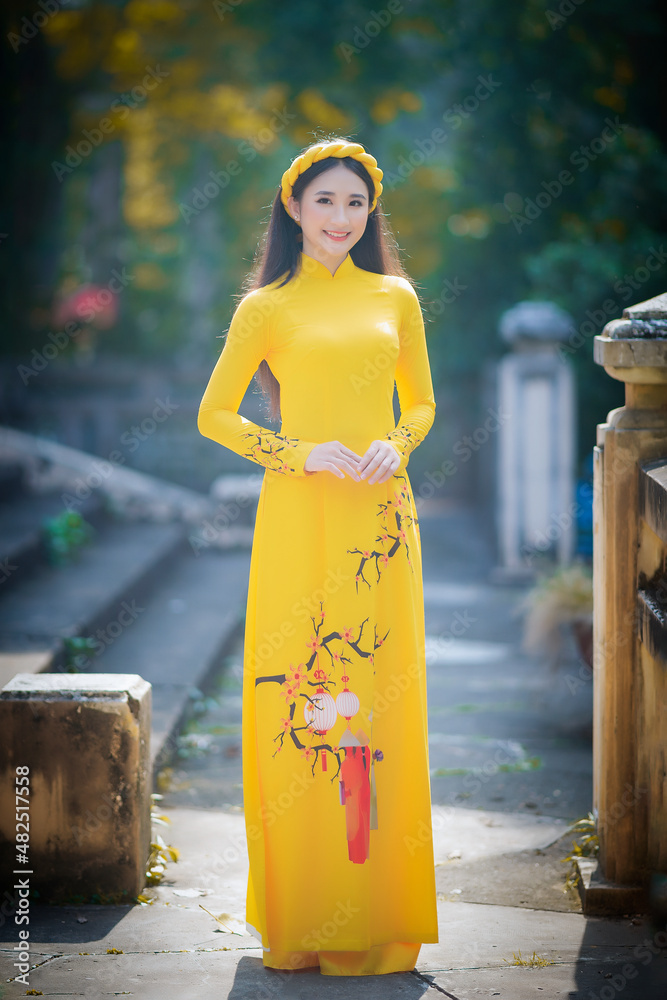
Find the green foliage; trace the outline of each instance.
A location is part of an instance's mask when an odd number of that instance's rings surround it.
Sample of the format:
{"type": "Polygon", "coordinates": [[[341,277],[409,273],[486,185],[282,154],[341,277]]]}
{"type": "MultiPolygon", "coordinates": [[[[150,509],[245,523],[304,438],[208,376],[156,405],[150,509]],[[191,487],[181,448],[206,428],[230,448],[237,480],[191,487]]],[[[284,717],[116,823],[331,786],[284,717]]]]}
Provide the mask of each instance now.
{"type": "MultiPolygon", "coordinates": [[[[541,758],[534,756],[528,758],[524,758],[505,764],[498,764],[495,769],[499,772],[507,773],[524,772],[541,768],[542,764],[541,758]]],[[[471,773],[477,773],[477,769],[469,767],[447,768],[442,767],[435,769],[432,773],[432,777],[444,777],[453,776],[471,773]]]]}
{"type": "Polygon", "coordinates": [[[572,830],[578,830],[580,835],[578,840],[572,840],[573,850],[562,861],[562,863],[569,863],[570,867],[564,885],[564,892],[577,887],[580,877],[576,863],[577,859],[583,857],[597,857],[600,847],[596,824],[593,814],[589,813],[587,817],[583,818],[573,825],[572,830]]]}
{"type": "MultiPolygon", "coordinates": [[[[177,862],[180,855],[179,849],[167,844],[159,834],[154,834],[151,841],[149,857],[146,866],[146,882],[148,886],[154,886],[161,883],[166,873],[167,865],[170,861],[177,862]]],[[[165,825],[171,822],[168,817],[157,812],[157,803],[164,796],[154,792],[151,796],[151,823],[161,825],[165,825]]],[[[136,901],[145,904],[150,903],[151,899],[143,894],[139,894],[136,901]]]]}
{"type": "Polygon", "coordinates": [[[96,650],[99,644],[93,637],[73,636],[75,637],[64,637],[63,642],[65,653],[65,671],[71,673],[76,673],[84,671],[90,664],[90,657],[88,654],[96,650]]]}
{"type": "MultiPolygon", "coordinates": [[[[0,228],[16,241],[25,205],[25,161],[30,163],[35,218],[0,290],[4,315],[11,315],[7,342],[16,354],[42,348],[53,325],[52,300],[89,280],[105,286],[114,268],[126,268],[130,278],[119,294],[121,321],[113,331],[96,333],[96,349],[167,360],[214,359],[282,172],[298,149],[327,133],[349,135],[369,146],[385,173],[384,207],[406,256],[406,268],[421,283],[434,378],[442,394],[453,390],[464,375],[478,377],[487,361],[503,352],[496,331],[501,311],[524,298],[551,299],[571,312],[582,343],[571,354],[580,390],[580,454],[590,452],[597,423],[620,401],[622,389],[592,362],[592,345],[604,301],[614,303],[606,319],[618,317],[625,306],[664,291],[667,265],[648,271],[644,261],[667,235],[667,161],[660,72],[665,46],[665,21],[651,0],[587,0],[565,17],[547,0],[476,0],[415,0],[377,30],[371,9],[350,0],[326,7],[297,0],[244,0],[240,3],[90,1],[58,12],[3,70],[11,96],[10,140],[18,145],[0,228]],[[52,166],[106,117],[113,126],[89,154],[55,181],[52,166]],[[144,99],[113,107],[145,78],[147,66],[166,73],[144,99]],[[203,194],[212,172],[221,178],[218,192],[203,194]],[[476,98],[481,79],[489,82],[485,96],[476,98]],[[39,132],[41,144],[20,145],[39,132]]],[[[28,0],[10,0],[3,14],[6,36],[34,12],[28,0]]],[[[75,356],[80,349],[75,340],[63,352],[75,356]]]]}
{"type": "Polygon", "coordinates": [[[63,566],[75,560],[82,548],[91,543],[95,534],[95,529],[77,512],[64,510],[54,518],[44,519],[42,526],[42,538],[47,558],[52,565],[63,566]]]}
{"type": "Polygon", "coordinates": [[[537,655],[557,649],[560,639],[560,629],[562,625],[580,622],[588,623],[592,621],[593,603],[593,592],[592,573],[589,567],[581,563],[576,563],[570,566],[557,569],[543,575],[518,605],[517,612],[525,614],[523,644],[526,651],[537,655]]]}
{"type": "Polygon", "coordinates": [[[530,958],[523,958],[520,949],[517,953],[513,953],[513,961],[509,962],[506,958],[502,960],[512,966],[535,967],[544,967],[555,963],[552,961],[541,957],[534,951],[530,958]]]}

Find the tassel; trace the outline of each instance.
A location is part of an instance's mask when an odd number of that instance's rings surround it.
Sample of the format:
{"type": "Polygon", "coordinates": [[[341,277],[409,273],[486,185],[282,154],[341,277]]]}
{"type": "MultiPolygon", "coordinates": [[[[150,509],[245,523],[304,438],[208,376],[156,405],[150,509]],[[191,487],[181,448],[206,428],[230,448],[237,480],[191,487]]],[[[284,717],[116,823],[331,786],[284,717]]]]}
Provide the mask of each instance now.
{"type": "Polygon", "coordinates": [[[375,771],[374,760],[371,765],[371,769],[370,782],[371,786],[370,807],[370,829],[378,829],[377,806],[377,796],[375,780],[375,771]]]}

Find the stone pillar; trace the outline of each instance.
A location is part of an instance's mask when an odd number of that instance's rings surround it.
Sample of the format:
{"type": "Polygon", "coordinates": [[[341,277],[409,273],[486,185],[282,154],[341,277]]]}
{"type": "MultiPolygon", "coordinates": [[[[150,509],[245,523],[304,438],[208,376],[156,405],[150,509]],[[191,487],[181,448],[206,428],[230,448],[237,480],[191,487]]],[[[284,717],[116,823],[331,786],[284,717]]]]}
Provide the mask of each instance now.
{"type": "MultiPolygon", "coordinates": [[[[622,319],[609,322],[594,343],[594,358],[611,377],[625,382],[625,405],[608,413],[607,422],[598,426],[594,468],[594,804],[600,840],[600,867],[603,877],[618,886],[645,885],[651,867],[648,846],[647,785],[645,769],[640,763],[645,756],[642,698],[642,654],[638,637],[637,593],[643,529],[639,504],[640,463],[667,458],[667,338],[667,293],[624,310],[622,319]]],[[[661,816],[652,818],[664,827],[667,821],[667,804],[663,803],[661,816]]],[[[627,900],[619,904],[622,912],[627,912],[627,900]]]]}
{"type": "Polygon", "coordinates": [[[557,354],[557,346],[571,335],[574,329],[571,317],[553,303],[525,301],[505,312],[501,318],[500,335],[514,349],[499,362],[497,377],[497,406],[502,418],[498,435],[497,460],[497,527],[499,566],[494,575],[497,579],[532,576],[535,556],[551,556],[564,565],[570,561],[574,551],[576,520],[574,513],[574,422],[575,414],[573,374],[569,363],[557,354]]]}
{"type": "Polygon", "coordinates": [[[137,675],[44,673],[16,675],[0,692],[0,727],[3,749],[0,765],[0,830],[3,842],[0,852],[4,871],[28,870],[30,889],[38,889],[41,901],[64,902],[75,895],[110,894],[128,902],[145,887],[145,871],[150,849],[152,776],[150,763],[151,685],[137,675]],[[24,822],[17,839],[17,807],[14,796],[27,786],[30,792],[19,803],[24,822]],[[22,863],[15,845],[27,843],[27,863],[22,863]],[[24,833],[26,819],[29,827],[27,842],[24,833]]]}

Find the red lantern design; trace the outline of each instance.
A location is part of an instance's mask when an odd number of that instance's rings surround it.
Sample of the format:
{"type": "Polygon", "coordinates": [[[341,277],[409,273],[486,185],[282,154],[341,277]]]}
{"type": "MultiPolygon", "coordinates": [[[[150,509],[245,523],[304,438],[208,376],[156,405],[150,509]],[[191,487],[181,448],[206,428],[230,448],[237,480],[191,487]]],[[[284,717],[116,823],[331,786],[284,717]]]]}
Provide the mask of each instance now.
{"type": "MultiPolygon", "coordinates": [[[[336,721],[337,715],[336,703],[330,694],[328,694],[320,684],[316,692],[304,706],[304,717],[307,724],[313,724],[316,735],[325,736],[328,730],[332,728],[336,721]]],[[[326,750],[322,749],[322,772],[327,770],[326,750]]]]}
{"type": "Polygon", "coordinates": [[[363,863],[369,858],[369,831],[371,827],[371,795],[370,774],[371,754],[366,735],[360,729],[356,737],[348,727],[339,744],[344,753],[344,758],[341,765],[340,796],[341,804],[345,805],[346,821],[346,832],[348,843],[348,858],[354,863],[363,863]],[[359,740],[360,735],[366,743],[359,740]]]}
{"type": "Polygon", "coordinates": [[[342,679],[345,685],[344,689],[339,694],[336,699],[336,706],[339,714],[346,718],[349,729],[351,719],[359,710],[360,704],[358,696],[347,688],[347,683],[350,679],[347,675],[343,675],[342,679]]]}

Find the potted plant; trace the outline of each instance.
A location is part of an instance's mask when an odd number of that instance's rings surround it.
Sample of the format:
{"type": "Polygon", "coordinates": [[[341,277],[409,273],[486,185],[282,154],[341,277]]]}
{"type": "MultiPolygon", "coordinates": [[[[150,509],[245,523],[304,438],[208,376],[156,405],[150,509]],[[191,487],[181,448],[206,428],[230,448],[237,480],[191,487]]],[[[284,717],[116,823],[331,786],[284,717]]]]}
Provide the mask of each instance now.
{"type": "Polygon", "coordinates": [[[592,572],[586,564],[578,562],[567,567],[563,567],[543,576],[529,592],[519,606],[519,610],[525,614],[523,644],[527,652],[537,654],[550,653],[554,664],[557,660],[562,641],[563,628],[570,628],[583,660],[592,668],[593,636],[593,595],[592,572]]]}

